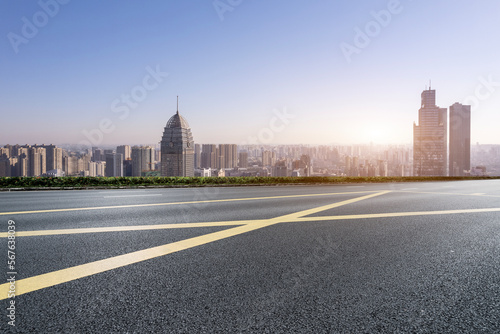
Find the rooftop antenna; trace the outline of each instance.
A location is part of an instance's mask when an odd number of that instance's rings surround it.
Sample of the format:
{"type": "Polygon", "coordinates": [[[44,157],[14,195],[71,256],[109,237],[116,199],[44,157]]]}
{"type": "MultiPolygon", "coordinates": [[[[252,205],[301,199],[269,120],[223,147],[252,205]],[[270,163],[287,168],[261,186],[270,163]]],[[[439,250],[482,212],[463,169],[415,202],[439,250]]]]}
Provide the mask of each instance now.
{"type": "Polygon", "coordinates": [[[178,109],[179,105],[179,98],[177,95],[177,114],[179,114],[179,107],[178,109]]]}
{"type": "Polygon", "coordinates": [[[431,90],[431,78],[429,81],[429,90],[431,90]]]}

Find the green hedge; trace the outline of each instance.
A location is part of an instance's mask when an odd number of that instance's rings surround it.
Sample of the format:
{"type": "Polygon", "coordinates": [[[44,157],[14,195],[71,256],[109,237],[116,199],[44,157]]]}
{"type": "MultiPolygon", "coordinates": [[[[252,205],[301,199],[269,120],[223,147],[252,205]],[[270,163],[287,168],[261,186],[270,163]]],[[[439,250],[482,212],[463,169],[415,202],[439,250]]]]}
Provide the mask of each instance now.
{"type": "Polygon", "coordinates": [[[71,187],[76,188],[99,187],[123,187],[146,186],[193,186],[216,185],[241,185],[264,184],[274,185],[279,184],[324,184],[347,183],[368,183],[401,182],[442,181],[465,180],[492,179],[499,179],[500,177],[328,177],[315,176],[311,177],[61,177],[57,178],[47,177],[4,177],[0,178],[0,188],[29,188],[52,187],[71,187]]]}

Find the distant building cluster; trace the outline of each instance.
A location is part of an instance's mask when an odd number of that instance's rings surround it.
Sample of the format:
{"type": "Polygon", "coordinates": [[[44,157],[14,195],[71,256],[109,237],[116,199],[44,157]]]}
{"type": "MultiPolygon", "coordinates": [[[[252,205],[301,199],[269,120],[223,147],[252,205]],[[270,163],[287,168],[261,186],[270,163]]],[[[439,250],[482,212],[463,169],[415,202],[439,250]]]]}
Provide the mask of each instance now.
{"type": "Polygon", "coordinates": [[[470,131],[471,107],[457,103],[450,106],[450,120],[449,125],[447,109],[436,106],[435,90],[423,90],[418,122],[413,128],[414,138],[413,145],[267,145],[201,144],[195,143],[188,121],[177,111],[167,122],[159,144],[146,146],[134,146],[124,145],[104,148],[94,147],[83,150],[70,147],[58,147],[54,145],[6,145],[0,148],[0,176],[48,176],[52,177],[67,176],[121,177],[136,176],[324,176],[423,176],[500,175],[500,145],[475,145],[471,150],[470,131]],[[475,165],[471,168],[471,159],[475,165]]]}
{"type": "Polygon", "coordinates": [[[155,171],[157,167],[158,155],[154,147],[133,146],[125,145],[119,146],[114,149],[103,149],[95,147],[84,151],[75,152],[52,145],[5,145],[0,151],[0,176],[47,176],[51,177],[68,176],[140,176],[145,173],[155,171]]]}

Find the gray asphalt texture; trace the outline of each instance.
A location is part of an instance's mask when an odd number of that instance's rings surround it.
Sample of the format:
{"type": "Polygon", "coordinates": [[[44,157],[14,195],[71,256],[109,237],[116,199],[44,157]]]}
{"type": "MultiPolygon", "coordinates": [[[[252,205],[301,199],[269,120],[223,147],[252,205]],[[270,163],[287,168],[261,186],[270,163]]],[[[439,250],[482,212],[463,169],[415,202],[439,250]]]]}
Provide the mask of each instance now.
{"type": "MultiPolygon", "coordinates": [[[[39,333],[499,333],[500,327],[500,211],[458,214],[282,223],[29,293],[16,297],[16,328],[7,325],[7,300],[1,301],[3,311],[0,332],[39,333]]],[[[13,192],[0,193],[0,212],[7,212],[261,197],[348,192],[352,194],[142,207],[45,213],[32,213],[0,216],[0,232],[6,232],[8,219],[16,221],[16,231],[223,221],[272,218],[366,195],[371,191],[392,191],[387,194],[310,215],[315,217],[396,212],[500,208],[500,180],[422,183],[222,188],[13,192]]],[[[231,228],[227,226],[25,237],[16,238],[18,280],[24,278],[231,228]]],[[[7,256],[7,240],[1,238],[0,248],[7,256]]]]}

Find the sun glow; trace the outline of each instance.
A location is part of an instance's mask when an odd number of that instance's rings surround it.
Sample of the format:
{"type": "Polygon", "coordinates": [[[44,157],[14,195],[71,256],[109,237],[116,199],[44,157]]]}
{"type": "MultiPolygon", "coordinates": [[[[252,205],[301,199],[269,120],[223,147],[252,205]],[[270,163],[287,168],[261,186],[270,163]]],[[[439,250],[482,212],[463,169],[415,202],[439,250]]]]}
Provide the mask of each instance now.
{"type": "Polygon", "coordinates": [[[386,124],[374,123],[370,124],[366,124],[362,129],[362,131],[359,135],[360,140],[365,143],[374,142],[372,143],[384,144],[390,142],[395,130],[386,124]]]}

